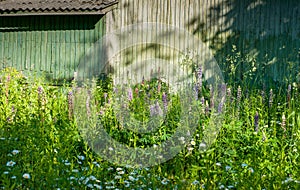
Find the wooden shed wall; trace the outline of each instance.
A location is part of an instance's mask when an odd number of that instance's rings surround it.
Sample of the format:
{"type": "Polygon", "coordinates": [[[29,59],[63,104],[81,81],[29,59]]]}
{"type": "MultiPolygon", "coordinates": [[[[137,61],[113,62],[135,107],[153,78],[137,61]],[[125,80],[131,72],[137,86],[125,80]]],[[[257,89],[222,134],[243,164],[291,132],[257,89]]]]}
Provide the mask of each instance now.
{"type": "MultiPolygon", "coordinates": [[[[85,56],[91,47],[104,33],[104,23],[101,15],[85,15],[83,16],[69,15],[67,16],[6,16],[0,17],[0,68],[10,67],[14,67],[23,72],[29,74],[33,74],[34,71],[38,74],[43,73],[47,78],[61,80],[73,78],[74,71],[77,71],[78,64],[84,62],[85,56]]],[[[82,71],[86,72],[90,71],[82,71]]]]}
{"type": "MultiPolygon", "coordinates": [[[[228,71],[229,65],[228,57],[242,57],[239,62],[235,62],[238,69],[239,80],[243,80],[246,76],[245,72],[255,66],[256,70],[251,77],[255,83],[282,82],[289,82],[297,78],[300,79],[300,19],[300,2],[292,0],[185,0],[145,0],[141,1],[129,0],[119,0],[119,8],[108,14],[106,21],[110,25],[106,28],[108,33],[117,29],[131,24],[147,22],[158,22],[177,26],[190,32],[196,37],[206,43],[210,46],[220,66],[224,71],[228,71]],[[237,46],[235,52],[233,52],[233,46],[237,46]]],[[[134,55],[139,55],[138,48],[132,51],[134,55]]],[[[123,61],[128,59],[128,53],[126,57],[122,57],[123,61]]],[[[150,51],[151,56],[156,54],[150,51]]]]}

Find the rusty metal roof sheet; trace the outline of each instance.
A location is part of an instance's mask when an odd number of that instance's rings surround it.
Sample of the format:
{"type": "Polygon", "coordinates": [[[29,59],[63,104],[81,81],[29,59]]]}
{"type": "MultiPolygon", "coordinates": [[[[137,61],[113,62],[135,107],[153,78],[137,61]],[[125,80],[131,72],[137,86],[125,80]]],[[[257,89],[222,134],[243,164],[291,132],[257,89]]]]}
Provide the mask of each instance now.
{"type": "Polygon", "coordinates": [[[118,3],[118,0],[0,0],[0,15],[6,14],[10,15],[14,14],[18,15],[23,14],[78,14],[90,14],[94,13],[105,14],[109,9],[109,7],[118,3]]]}

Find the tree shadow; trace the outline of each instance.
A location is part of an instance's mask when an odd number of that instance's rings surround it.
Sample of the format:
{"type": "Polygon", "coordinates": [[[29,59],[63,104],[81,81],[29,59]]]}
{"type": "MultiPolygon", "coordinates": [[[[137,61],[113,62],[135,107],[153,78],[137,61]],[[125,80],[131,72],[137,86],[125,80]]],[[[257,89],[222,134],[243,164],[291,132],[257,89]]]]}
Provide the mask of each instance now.
{"type": "Polygon", "coordinates": [[[200,21],[201,15],[198,15],[188,21],[187,25],[196,25],[193,34],[200,36],[203,41],[210,43],[211,48],[215,50],[215,57],[224,73],[226,82],[233,82],[239,84],[246,81],[251,86],[261,86],[265,85],[271,87],[285,84],[299,80],[299,71],[300,29],[300,5],[297,1],[289,0],[277,0],[273,1],[267,0],[226,0],[215,4],[209,10],[207,22],[200,21]],[[234,66],[235,71],[231,70],[234,66]]]}

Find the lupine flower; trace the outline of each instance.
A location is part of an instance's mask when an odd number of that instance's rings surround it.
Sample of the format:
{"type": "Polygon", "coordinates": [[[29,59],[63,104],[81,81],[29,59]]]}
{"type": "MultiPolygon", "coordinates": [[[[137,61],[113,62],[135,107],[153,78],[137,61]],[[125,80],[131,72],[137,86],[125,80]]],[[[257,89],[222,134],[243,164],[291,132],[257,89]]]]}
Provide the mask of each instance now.
{"type": "Polygon", "coordinates": [[[237,94],[237,102],[239,106],[239,104],[241,99],[242,93],[241,87],[239,86],[238,85],[237,94]]]}
{"type": "Polygon", "coordinates": [[[142,86],[144,86],[145,80],[143,75],[142,79],[142,83],[141,81],[142,86]]]}
{"type": "Polygon", "coordinates": [[[7,83],[9,83],[11,79],[11,76],[9,74],[7,77],[7,83]]]}
{"type": "Polygon", "coordinates": [[[269,107],[272,107],[273,103],[273,91],[274,90],[270,89],[269,100],[269,107]]]}
{"type": "Polygon", "coordinates": [[[283,129],[285,133],[286,131],[286,118],[284,112],[282,116],[282,121],[281,126],[283,129]]]}
{"type": "Polygon", "coordinates": [[[201,105],[204,106],[205,102],[205,99],[203,95],[200,100],[201,101],[201,105]]]}
{"type": "Polygon", "coordinates": [[[91,113],[90,108],[90,95],[91,91],[89,89],[88,92],[86,101],[86,105],[87,113],[88,116],[89,118],[91,113]]]}
{"type": "Polygon", "coordinates": [[[199,89],[198,85],[195,85],[194,88],[195,96],[195,100],[198,100],[199,89]]]}
{"type": "Polygon", "coordinates": [[[73,114],[73,93],[71,90],[68,94],[68,98],[67,96],[68,100],[68,108],[69,114],[69,118],[70,120],[73,114]]]}
{"type": "Polygon", "coordinates": [[[40,85],[37,90],[39,95],[41,95],[43,93],[43,89],[40,85]]]}
{"type": "Polygon", "coordinates": [[[128,88],[128,100],[131,101],[132,101],[133,97],[132,90],[131,88],[128,88]]]}
{"type": "Polygon", "coordinates": [[[158,102],[158,100],[155,104],[150,106],[150,114],[151,118],[153,116],[162,116],[163,114],[163,113],[158,102]]]}
{"type": "Polygon", "coordinates": [[[165,92],[163,92],[162,97],[162,99],[164,107],[164,111],[167,111],[168,101],[167,100],[167,96],[165,92]]]}
{"type": "Polygon", "coordinates": [[[258,130],[259,116],[258,113],[257,111],[254,117],[254,121],[255,129],[256,133],[258,130]]]}
{"type": "Polygon", "coordinates": [[[161,82],[159,80],[158,87],[158,93],[160,93],[161,89],[161,82]]]}
{"type": "Polygon", "coordinates": [[[223,101],[220,101],[219,105],[218,106],[218,112],[219,114],[222,113],[223,105],[224,105],[223,101]]]}
{"type": "Polygon", "coordinates": [[[197,75],[198,87],[201,94],[202,86],[202,74],[203,76],[202,70],[202,66],[200,65],[197,72],[197,75]]]}
{"type": "Polygon", "coordinates": [[[106,93],[103,94],[104,97],[105,103],[106,101],[108,94],[106,93]]]}
{"type": "Polygon", "coordinates": [[[231,88],[227,88],[227,96],[230,100],[231,96],[231,88]]]}

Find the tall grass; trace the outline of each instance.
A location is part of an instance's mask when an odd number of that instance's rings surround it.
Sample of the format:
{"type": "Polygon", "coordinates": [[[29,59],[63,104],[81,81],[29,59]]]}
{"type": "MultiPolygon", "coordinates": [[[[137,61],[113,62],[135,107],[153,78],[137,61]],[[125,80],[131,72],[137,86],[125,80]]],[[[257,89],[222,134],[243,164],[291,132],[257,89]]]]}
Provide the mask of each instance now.
{"type": "MultiPolygon", "coordinates": [[[[197,131],[184,150],[175,157],[165,163],[149,168],[136,169],[130,166],[122,167],[108,162],[93,152],[80,136],[73,111],[74,86],[54,87],[43,85],[43,79],[26,79],[18,72],[12,69],[8,69],[1,72],[0,99],[0,188],[7,189],[152,189],[291,189],[298,189],[300,185],[300,162],[299,158],[300,144],[300,109],[299,90],[296,84],[279,89],[266,90],[258,89],[249,90],[243,86],[226,85],[227,96],[223,109],[225,115],[223,123],[215,143],[206,151],[201,151],[201,145],[204,129],[209,120],[209,95],[199,92],[194,100],[199,102],[201,118],[197,131]]],[[[139,135],[127,129],[123,129],[116,119],[112,105],[114,92],[110,83],[100,84],[92,90],[96,100],[93,104],[97,105],[100,119],[105,122],[107,131],[116,139],[132,147],[155,146],[170,137],[176,128],[178,121],[178,98],[168,93],[168,86],[159,80],[151,80],[134,86],[130,86],[131,90],[128,94],[127,105],[136,119],[146,121],[150,115],[159,114],[165,114],[167,118],[156,133],[151,134],[139,135]],[[159,107],[152,107],[146,102],[155,99],[161,100],[159,107]]]]}

